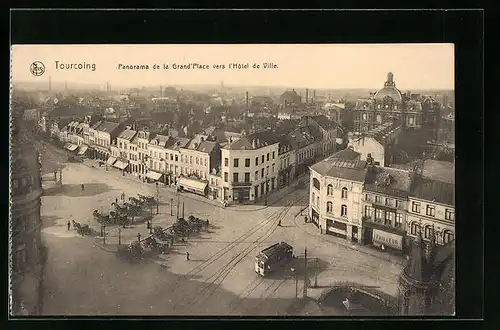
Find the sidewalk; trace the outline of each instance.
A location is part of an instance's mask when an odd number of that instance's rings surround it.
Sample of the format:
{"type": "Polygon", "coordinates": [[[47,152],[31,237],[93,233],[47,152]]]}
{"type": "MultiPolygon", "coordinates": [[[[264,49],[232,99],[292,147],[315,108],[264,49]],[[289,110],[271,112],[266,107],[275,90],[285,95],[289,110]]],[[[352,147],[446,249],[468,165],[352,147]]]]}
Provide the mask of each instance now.
{"type": "Polygon", "coordinates": [[[404,265],[404,258],[387,252],[383,252],[374,248],[349,242],[344,239],[336,237],[326,234],[320,234],[319,230],[311,222],[305,223],[302,218],[298,218],[299,214],[297,214],[294,219],[295,225],[308,235],[313,236],[325,242],[344,246],[346,248],[364,253],[379,259],[390,261],[391,263],[399,265],[404,265]]]}
{"type": "MultiPolygon", "coordinates": [[[[187,192],[181,193],[184,198],[186,198],[204,203],[221,208],[226,208],[232,211],[243,212],[251,212],[263,210],[277,203],[287,196],[292,191],[296,189],[296,187],[301,179],[307,183],[309,177],[305,176],[301,176],[292,181],[290,185],[285,187],[270,194],[267,198],[268,205],[231,205],[224,207],[219,201],[211,200],[207,198],[187,192]]],[[[111,168],[108,173],[129,181],[134,181],[146,185],[152,185],[152,184],[144,182],[137,177],[127,174],[124,176],[119,172],[114,171],[111,168]]],[[[92,167],[99,169],[97,161],[89,159],[85,159],[82,164],[88,167],[92,167]]],[[[160,184],[161,190],[166,190],[172,193],[177,193],[176,188],[164,184],[160,184]]]]}

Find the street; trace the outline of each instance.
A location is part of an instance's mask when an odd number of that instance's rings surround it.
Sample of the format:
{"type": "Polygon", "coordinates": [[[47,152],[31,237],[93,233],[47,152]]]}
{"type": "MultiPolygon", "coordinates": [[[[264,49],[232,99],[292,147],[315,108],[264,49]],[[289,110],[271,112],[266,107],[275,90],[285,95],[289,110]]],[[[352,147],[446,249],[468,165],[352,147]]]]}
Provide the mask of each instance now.
{"type": "MultiPolygon", "coordinates": [[[[295,300],[297,284],[298,296],[302,298],[304,253],[306,246],[308,258],[307,276],[314,283],[316,273],[319,287],[325,287],[339,281],[352,281],[365,285],[377,286],[383,292],[396,296],[398,278],[401,266],[394,262],[336,243],[339,239],[317,233],[312,224],[304,224],[302,217],[296,217],[308,202],[308,190],[303,188],[277,192],[281,197],[270,198],[269,207],[254,205],[223,208],[213,202],[181,193],[179,198],[181,211],[184,202],[185,216],[193,215],[210,221],[209,230],[187,239],[185,243],[176,243],[169,253],[133,264],[117,258],[114,253],[118,244],[118,228],[107,228],[106,242],[98,235],[82,237],[72,228],[68,231],[67,222],[73,220],[87,224],[98,233],[100,227],[92,217],[93,210],[107,214],[112,208],[111,204],[124,193],[126,199],[137,194],[156,196],[156,186],[121,174],[114,169],[96,168],[80,163],[69,163],[63,171],[63,187],[48,189],[42,198],[43,235],[49,250],[49,258],[47,266],[44,314],[53,315],[284,315],[295,300]],[[285,241],[293,246],[297,257],[291,265],[269,278],[261,278],[254,271],[254,259],[260,250],[278,241],[285,241]],[[186,252],[190,253],[190,261],[186,260],[186,252]]],[[[171,188],[159,187],[159,215],[153,208],[152,226],[167,227],[175,221],[178,195],[171,188]],[[171,198],[174,202],[171,216],[171,198]]],[[[149,232],[143,222],[119,230],[121,243],[126,244],[136,239],[139,232],[145,238],[149,232]]],[[[311,296],[325,289],[310,289],[311,296]]]]}

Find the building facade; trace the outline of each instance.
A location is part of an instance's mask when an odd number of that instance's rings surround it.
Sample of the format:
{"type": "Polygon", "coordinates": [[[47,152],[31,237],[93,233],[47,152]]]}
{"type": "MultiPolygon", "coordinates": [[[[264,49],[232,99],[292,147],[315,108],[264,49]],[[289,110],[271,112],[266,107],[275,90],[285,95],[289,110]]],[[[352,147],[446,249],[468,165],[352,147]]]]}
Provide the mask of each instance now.
{"type": "Polygon", "coordinates": [[[264,131],[242,136],[241,138],[225,146],[221,150],[221,168],[223,192],[223,199],[230,202],[248,202],[264,197],[269,193],[277,188],[277,181],[279,161],[278,155],[279,151],[279,142],[273,133],[264,131]]]}
{"type": "Polygon", "coordinates": [[[11,315],[40,315],[43,307],[43,274],[45,262],[47,257],[41,234],[42,223],[40,215],[40,211],[42,190],[39,157],[33,146],[33,141],[22,124],[22,114],[13,114],[11,124],[11,151],[10,196],[11,204],[10,213],[11,217],[10,226],[10,231],[9,260],[10,270],[9,283],[12,290],[11,301],[11,315]]]}
{"type": "Polygon", "coordinates": [[[367,162],[359,160],[359,154],[346,149],[337,153],[330,157],[310,167],[310,200],[309,215],[314,224],[319,228],[322,233],[329,234],[340,237],[353,242],[360,242],[362,237],[362,217],[363,187],[367,171],[367,162]]]}
{"type": "Polygon", "coordinates": [[[440,119],[440,107],[439,103],[429,96],[423,96],[408,92],[404,94],[396,87],[393,74],[389,71],[384,87],[373,94],[369,98],[357,100],[353,113],[354,115],[354,132],[362,133],[370,131],[379,125],[385,122],[391,121],[405,129],[428,129],[431,136],[436,137],[438,132],[440,119]]]}
{"type": "Polygon", "coordinates": [[[398,252],[407,252],[408,242],[406,238],[408,197],[410,193],[411,185],[413,178],[413,172],[398,169],[379,167],[373,165],[373,161],[369,161],[368,171],[364,187],[363,206],[363,244],[373,244],[374,246],[388,248],[398,252]]]}

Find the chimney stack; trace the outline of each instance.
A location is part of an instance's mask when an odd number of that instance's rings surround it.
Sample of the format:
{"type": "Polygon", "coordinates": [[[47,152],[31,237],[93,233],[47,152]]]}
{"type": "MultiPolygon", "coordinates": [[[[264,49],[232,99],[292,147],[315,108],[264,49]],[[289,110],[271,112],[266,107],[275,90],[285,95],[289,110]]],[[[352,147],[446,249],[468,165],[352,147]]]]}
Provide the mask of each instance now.
{"type": "Polygon", "coordinates": [[[51,90],[51,76],[49,76],[49,82],[48,87],[50,93],[51,90]]]}
{"type": "Polygon", "coordinates": [[[307,88],[306,91],[306,102],[304,103],[308,104],[309,102],[309,93],[307,88]]]}
{"type": "Polygon", "coordinates": [[[316,90],[313,90],[313,98],[315,101],[316,97],[316,90]]]}
{"type": "Polygon", "coordinates": [[[248,111],[249,103],[249,95],[247,90],[246,93],[246,107],[248,111]]]}
{"type": "Polygon", "coordinates": [[[257,145],[255,137],[252,141],[252,146],[255,150],[257,147],[257,145]]]}

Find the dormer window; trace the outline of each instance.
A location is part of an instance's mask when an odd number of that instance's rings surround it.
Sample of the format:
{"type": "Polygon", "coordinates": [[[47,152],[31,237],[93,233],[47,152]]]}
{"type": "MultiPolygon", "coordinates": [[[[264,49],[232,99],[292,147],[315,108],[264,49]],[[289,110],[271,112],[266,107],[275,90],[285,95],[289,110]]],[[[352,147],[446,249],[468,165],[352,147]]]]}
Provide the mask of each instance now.
{"type": "Polygon", "coordinates": [[[386,104],[385,107],[387,110],[389,107],[389,105],[386,104]]]}

